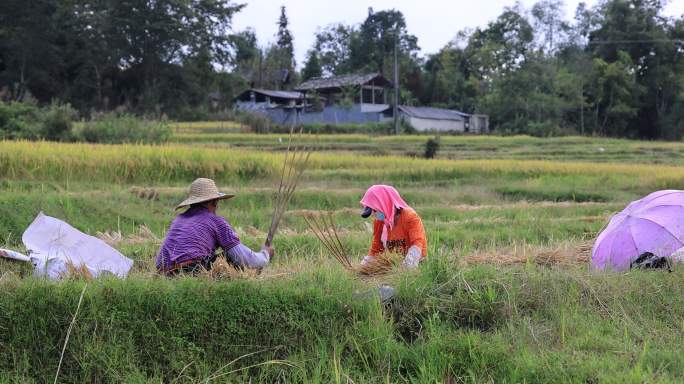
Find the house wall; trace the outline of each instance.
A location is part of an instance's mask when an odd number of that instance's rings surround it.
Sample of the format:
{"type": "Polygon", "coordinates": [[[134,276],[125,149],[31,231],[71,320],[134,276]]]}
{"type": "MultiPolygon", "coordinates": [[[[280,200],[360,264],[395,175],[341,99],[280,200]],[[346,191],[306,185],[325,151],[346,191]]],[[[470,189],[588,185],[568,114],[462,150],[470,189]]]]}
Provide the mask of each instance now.
{"type": "Polygon", "coordinates": [[[290,109],[278,108],[267,109],[262,111],[275,123],[281,125],[304,124],[352,124],[375,123],[381,121],[382,114],[377,112],[369,113],[361,111],[361,105],[355,104],[348,108],[337,106],[326,106],[321,112],[315,112],[290,109]]]}
{"type": "Polygon", "coordinates": [[[465,132],[465,121],[461,120],[447,120],[431,119],[419,118],[411,116],[408,116],[408,123],[417,131],[422,132],[426,131],[445,132],[465,132]]]}
{"type": "Polygon", "coordinates": [[[489,119],[488,115],[472,115],[470,119],[470,129],[472,133],[486,134],[489,133],[489,119]]]}

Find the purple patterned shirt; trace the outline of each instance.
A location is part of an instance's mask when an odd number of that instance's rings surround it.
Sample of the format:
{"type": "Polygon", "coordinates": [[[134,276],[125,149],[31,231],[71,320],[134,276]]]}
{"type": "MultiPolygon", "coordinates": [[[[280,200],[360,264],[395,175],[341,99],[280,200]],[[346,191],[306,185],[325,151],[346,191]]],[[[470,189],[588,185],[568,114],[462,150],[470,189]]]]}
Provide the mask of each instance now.
{"type": "Polygon", "coordinates": [[[222,217],[210,212],[206,207],[199,206],[190,208],[175,218],[172,223],[156,259],[156,266],[158,270],[170,267],[175,264],[195,260],[202,260],[212,255],[220,245],[226,252],[240,244],[239,238],[228,222],[222,217]]]}

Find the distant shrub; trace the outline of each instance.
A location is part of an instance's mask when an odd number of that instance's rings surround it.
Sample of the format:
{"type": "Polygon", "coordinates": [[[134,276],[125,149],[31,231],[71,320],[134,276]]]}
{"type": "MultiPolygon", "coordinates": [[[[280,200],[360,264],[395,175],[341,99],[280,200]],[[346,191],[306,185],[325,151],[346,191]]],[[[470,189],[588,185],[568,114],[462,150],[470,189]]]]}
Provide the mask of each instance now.
{"type": "Polygon", "coordinates": [[[119,115],[111,114],[106,114],[101,117],[87,122],[79,129],[75,133],[77,139],[81,141],[103,143],[159,143],[166,142],[171,135],[171,127],[163,120],[147,120],[138,118],[132,115],[126,114],[119,115]]]}
{"type": "Polygon", "coordinates": [[[425,150],[424,157],[427,159],[433,159],[436,155],[439,149],[440,145],[440,140],[439,136],[434,138],[428,139],[425,145],[425,150]]]}
{"type": "Polygon", "coordinates": [[[38,107],[32,104],[15,102],[7,103],[0,102],[0,138],[9,139],[38,139],[40,130],[40,111],[38,107]]]}
{"type": "Polygon", "coordinates": [[[12,103],[0,103],[0,137],[8,139],[24,139],[35,140],[42,139],[56,141],[69,141],[71,138],[71,133],[73,126],[73,121],[77,119],[78,113],[68,104],[64,104],[54,103],[48,107],[44,108],[39,108],[36,104],[30,103],[10,102],[12,103]]]}
{"type": "Polygon", "coordinates": [[[78,113],[68,104],[62,105],[54,102],[50,107],[43,109],[41,114],[40,135],[43,139],[54,141],[69,141],[72,137],[73,122],[78,118],[78,113]]]}
{"type": "Polygon", "coordinates": [[[248,127],[250,131],[257,133],[266,133],[278,131],[277,126],[271,122],[269,118],[263,115],[257,113],[253,113],[241,111],[236,111],[234,114],[234,120],[240,124],[248,127]]]}
{"type": "MultiPolygon", "coordinates": [[[[304,124],[304,131],[309,133],[332,134],[345,134],[349,133],[368,134],[374,134],[383,135],[392,133],[392,125],[389,123],[377,123],[355,124],[337,124],[324,123],[320,124],[304,124]]],[[[289,128],[285,129],[289,131],[289,128]]]]}

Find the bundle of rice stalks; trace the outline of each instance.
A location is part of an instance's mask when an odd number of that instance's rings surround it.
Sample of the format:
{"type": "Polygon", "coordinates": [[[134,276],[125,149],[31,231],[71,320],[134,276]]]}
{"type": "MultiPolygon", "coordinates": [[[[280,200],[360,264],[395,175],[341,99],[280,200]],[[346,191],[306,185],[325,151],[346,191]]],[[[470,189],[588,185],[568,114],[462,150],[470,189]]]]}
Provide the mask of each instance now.
{"type": "Polygon", "coordinates": [[[339,238],[337,229],[330,213],[316,214],[318,215],[312,214],[304,217],[311,230],[326,248],[342,265],[346,269],[351,271],[353,268],[348,253],[339,238]]]}
{"type": "Polygon", "coordinates": [[[378,255],[366,263],[358,267],[357,270],[359,274],[367,276],[375,276],[388,274],[400,266],[404,258],[401,254],[389,252],[385,252],[378,255]]]}
{"type": "MultiPolygon", "coordinates": [[[[268,247],[271,245],[281,219],[297,186],[299,179],[307,165],[311,152],[304,148],[300,148],[296,142],[292,147],[292,141],[294,134],[291,129],[288,141],[287,150],[285,154],[279,187],[277,192],[272,219],[265,243],[268,247]]],[[[301,128],[298,135],[302,135],[301,128]]]]}
{"type": "Polygon", "coordinates": [[[534,246],[525,244],[496,250],[492,252],[480,252],[466,256],[463,261],[466,265],[475,264],[484,264],[509,265],[533,263],[539,265],[549,266],[556,265],[576,265],[588,263],[591,257],[592,242],[586,242],[580,243],[566,242],[550,247],[534,246]]]}
{"type": "Polygon", "coordinates": [[[146,200],[150,200],[157,201],[159,198],[159,192],[154,188],[148,188],[134,186],[130,188],[130,192],[139,198],[146,200]]]}
{"type": "Polygon", "coordinates": [[[90,281],[94,279],[92,274],[85,264],[81,264],[80,266],[77,266],[70,260],[66,262],[66,268],[67,268],[65,272],[61,274],[61,278],[65,279],[78,280],[85,280],[90,281]]]}
{"type": "Polygon", "coordinates": [[[213,262],[210,270],[203,270],[197,275],[213,280],[225,280],[246,279],[255,278],[257,275],[257,271],[252,269],[245,269],[241,270],[236,268],[234,265],[227,261],[225,257],[221,255],[213,262]]]}

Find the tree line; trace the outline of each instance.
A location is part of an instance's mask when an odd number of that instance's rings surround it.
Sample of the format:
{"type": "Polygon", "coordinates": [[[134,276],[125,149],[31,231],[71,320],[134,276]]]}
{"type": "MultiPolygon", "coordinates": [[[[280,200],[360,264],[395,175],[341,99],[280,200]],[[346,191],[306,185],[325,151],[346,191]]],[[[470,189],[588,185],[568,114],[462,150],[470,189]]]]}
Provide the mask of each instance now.
{"type": "Polygon", "coordinates": [[[235,95],[248,87],[288,89],[311,77],[373,71],[381,72],[391,79],[394,51],[398,49],[401,104],[454,108],[465,112],[488,114],[494,132],[540,135],[580,134],[657,139],[679,139],[684,132],[684,17],[664,17],[665,0],[601,0],[593,8],[581,3],[568,20],[562,0],[541,0],[528,9],[519,4],[507,8],[486,26],[455,32],[455,37],[437,53],[421,56],[418,39],[412,35],[403,14],[396,10],[368,10],[367,17],[356,24],[337,23],[319,28],[305,61],[297,66],[286,9],[282,6],[274,41],[264,45],[257,40],[255,30],[233,31],[230,21],[245,5],[222,0],[34,0],[30,2],[7,0],[0,2],[0,98],[7,100],[35,99],[43,104],[55,100],[69,103],[84,114],[121,108],[140,114],[164,114],[178,118],[190,118],[215,108],[226,108],[235,95]]]}

